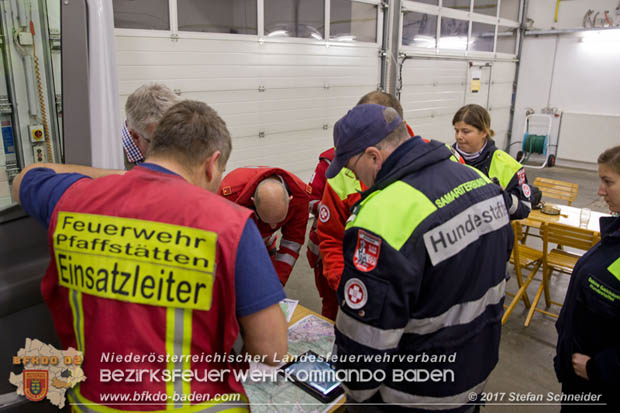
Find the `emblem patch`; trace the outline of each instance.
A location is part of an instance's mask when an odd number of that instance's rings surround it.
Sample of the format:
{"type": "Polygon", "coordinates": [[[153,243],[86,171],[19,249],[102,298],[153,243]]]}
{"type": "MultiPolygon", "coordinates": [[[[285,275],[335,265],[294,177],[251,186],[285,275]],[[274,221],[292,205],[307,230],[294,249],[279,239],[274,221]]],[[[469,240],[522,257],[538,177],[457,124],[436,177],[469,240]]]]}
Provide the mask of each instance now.
{"type": "Polygon", "coordinates": [[[44,399],[48,392],[48,370],[23,370],[23,390],[26,398],[32,401],[40,401],[44,399]]]}
{"type": "Polygon", "coordinates": [[[379,256],[381,243],[381,239],[362,230],[359,230],[357,242],[353,258],[353,263],[358,270],[364,272],[369,272],[376,268],[379,256]]]}
{"type": "Polygon", "coordinates": [[[330,220],[330,211],[328,207],[322,204],[321,203],[319,210],[319,218],[320,222],[325,223],[330,220]]]}
{"type": "Polygon", "coordinates": [[[347,281],[344,288],[345,294],[345,300],[347,305],[352,309],[360,309],[367,303],[368,299],[368,292],[364,283],[360,279],[356,278],[352,278],[347,281]]]}
{"type": "Polygon", "coordinates": [[[232,191],[231,187],[230,186],[226,186],[222,188],[222,194],[225,196],[231,195],[232,191]]]}
{"type": "Polygon", "coordinates": [[[522,169],[517,172],[517,173],[519,180],[519,184],[521,185],[525,183],[525,178],[526,178],[525,174],[525,170],[523,169],[522,169]]]}
{"type": "MultiPolygon", "coordinates": [[[[308,194],[312,194],[312,186],[308,184],[306,184],[305,190],[308,194]]],[[[314,179],[314,176],[311,178],[314,179]]]]}
{"type": "Polygon", "coordinates": [[[531,192],[531,190],[528,184],[522,184],[522,190],[525,197],[530,198],[531,192]]]}

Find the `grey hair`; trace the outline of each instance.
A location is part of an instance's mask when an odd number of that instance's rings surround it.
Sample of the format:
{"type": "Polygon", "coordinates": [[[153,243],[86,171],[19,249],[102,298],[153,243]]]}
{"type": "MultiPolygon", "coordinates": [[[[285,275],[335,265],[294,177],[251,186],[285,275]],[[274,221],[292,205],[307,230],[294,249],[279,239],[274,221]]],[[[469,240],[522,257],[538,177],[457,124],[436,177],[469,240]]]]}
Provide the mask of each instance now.
{"type": "MultiPolygon", "coordinates": [[[[409,133],[405,124],[401,118],[401,122],[399,126],[377,144],[374,146],[380,149],[384,147],[396,147],[402,142],[410,137],[409,133]]],[[[392,122],[398,118],[400,118],[396,110],[390,107],[386,107],[383,112],[384,119],[388,124],[392,122]]]]}
{"type": "Polygon", "coordinates": [[[258,195],[260,187],[266,182],[277,182],[282,188],[282,192],[287,210],[289,206],[289,194],[283,179],[278,175],[273,175],[259,182],[255,189],[254,194],[254,203],[256,208],[259,208],[260,198],[258,195]]]}
{"type": "Polygon", "coordinates": [[[156,156],[169,157],[186,166],[192,168],[203,162],[216,151],[222,152],[219,161],[220,166],[224,167],[229,158],[232,147],[231,137],[226,125],[217,112],[203,102],[188,100],[182,100],[167,111],[163,116],[153,134],[151,144],[149,148],[149,156],[156,156]]]}
{"type": "Polygon", "coordinates": [[[125,105],[125,109],[128,128],[133,129],[143,136],[148,137],[147,131],[150,125],[158,123],[161,119],[167,110],[179,101],[178,97],[165,85],[158,83],[149,83],[138,87],[128,98],[125,105]]]}

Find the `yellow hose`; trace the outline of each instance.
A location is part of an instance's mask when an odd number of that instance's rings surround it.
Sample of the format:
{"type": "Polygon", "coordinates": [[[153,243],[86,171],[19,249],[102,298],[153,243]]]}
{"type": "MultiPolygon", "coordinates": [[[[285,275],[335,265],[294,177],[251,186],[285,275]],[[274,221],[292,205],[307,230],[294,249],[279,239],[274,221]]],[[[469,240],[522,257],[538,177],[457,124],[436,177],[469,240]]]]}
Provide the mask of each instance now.
{"type": "Polygon", "coordinates": [[[556,4],[555,15],[554,22],[558,23],[558,17],[560,2],[562,0],[557,0],[556,4]]]}

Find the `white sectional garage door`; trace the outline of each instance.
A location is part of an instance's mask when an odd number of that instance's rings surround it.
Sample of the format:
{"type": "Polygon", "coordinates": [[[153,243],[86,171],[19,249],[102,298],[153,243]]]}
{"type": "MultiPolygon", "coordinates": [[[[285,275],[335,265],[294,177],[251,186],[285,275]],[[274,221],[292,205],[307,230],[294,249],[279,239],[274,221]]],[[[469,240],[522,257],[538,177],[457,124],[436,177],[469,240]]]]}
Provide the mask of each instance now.
{"type": "Polygon", "coordinates": [[[476,103],[488,109],[491,116],[492,129],[496,132],[495,140],[498,147],[503,148],[507,140],[515,67],[514,62],[483,62],[466,60],[420,57],[409,58],[405,61],[402,72],[401,102],[403,106],[405,118],[410,124],[416,134],[448,143],[454,143],[452,118],[456,111],[465,104],[476,103]],[[478,92],[472,92],[471,83],[472,70],[480,72],[480,88],[478,92]]]}
{"type": "Polygon", "coordinates": [[[204,101],[216,109],[226,122],[233,137],[233,151],[226,170],[247,165],[265,165],[282,167],[295,173],[305,181],[309,179],[318,161],[318,154],[332,146],[332,132],[335,121],[345,114],[365,93],[377,89],[380,81],[380,39],[376,42],[363,42],[313,41],[309,39],[271,39],[245,35],[226,35],[180,32],[175,37],[164,31],[130,30],[116,29],[117,65],[122,107],[131,92],[146,82],[155,81],[164,83],[184,98],[204,101]]]}

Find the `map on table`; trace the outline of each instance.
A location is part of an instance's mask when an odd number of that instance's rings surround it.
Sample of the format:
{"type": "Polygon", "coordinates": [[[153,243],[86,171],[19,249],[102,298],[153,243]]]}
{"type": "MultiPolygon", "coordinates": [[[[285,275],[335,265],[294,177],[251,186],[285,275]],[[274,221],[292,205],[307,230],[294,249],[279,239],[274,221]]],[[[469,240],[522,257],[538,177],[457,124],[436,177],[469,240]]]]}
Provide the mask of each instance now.
{"type": "Polygon", "coordinates": [[[285,299],[279,302],[279,304],[285,316],[287,323],[289,323],[290,322],[293,315],[295,309],[299,301],[300,300],[294,300],[286,298],[285,299]]]}
{"type": "MultiPolygon", "coordinates": [[[[330,405],[322,403],[292,383],[286,381],[280,376],[276,381],[266,380],[262,382],[253,382],[249,379],[243,384],[249,398],[252,412],[287,412],[304,413],[327,412],[339,399],[330,405]]],[[[288,331],[289,355],[300,355],[310,349],[321,356],[331,353],[335,339],[334,332],[334,325],[314,315],[308,315],[291,326],[288,331]]],[[[264,365],[251,363],[251,370],[255,369],[274,374],[277,368],[264,365]]]]}

